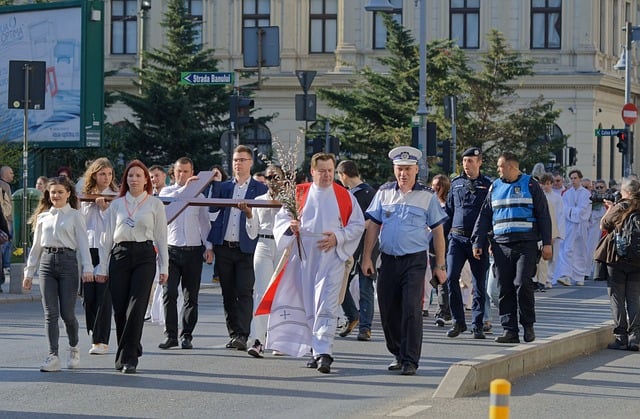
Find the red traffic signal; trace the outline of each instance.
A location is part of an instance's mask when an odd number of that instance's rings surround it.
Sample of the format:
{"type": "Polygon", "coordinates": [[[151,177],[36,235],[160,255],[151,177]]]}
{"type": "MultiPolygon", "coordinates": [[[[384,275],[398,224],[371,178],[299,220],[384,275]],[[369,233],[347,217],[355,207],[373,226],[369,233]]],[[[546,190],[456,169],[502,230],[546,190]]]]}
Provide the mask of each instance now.
{"type": "Polygon", "coordinates": [[[627,153],[629,149],[628,132],[626,131],[621,131],[616,134],[616,135],[619,139],[617,144],[616,145],[620,153],[625,154],[627,153]]]}

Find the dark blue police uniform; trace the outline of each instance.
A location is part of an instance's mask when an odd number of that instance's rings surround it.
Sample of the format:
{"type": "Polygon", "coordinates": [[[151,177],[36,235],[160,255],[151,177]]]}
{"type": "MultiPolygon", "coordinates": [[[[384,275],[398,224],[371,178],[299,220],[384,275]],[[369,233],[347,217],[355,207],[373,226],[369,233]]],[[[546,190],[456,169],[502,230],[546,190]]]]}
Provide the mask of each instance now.
{"type": "MultiPolygon", "coordinates": [[[[486,276],[489,264],[487,251],[485,251],[480,259],[474,259],[471,240],[470,239],[475,222],[492,182],[490,178],[481,174],[476,179],[470,179],[465,173],[452,179],[451,187],[446,204],[446,211],[451,220],[451,227],[448,239],[447,268],[448,275],[447,282],[449,290],[451,314],[454,322],[453,327],[448,333],[448,337],[454,337],[467,329],[459,280],[464,264],[468,260],[471,270],[473,282],[472,322],[477,331],[482,331],[486,293],[486,276]]],[[[477,337],[481,337],[480,332],[477,337]]]]}

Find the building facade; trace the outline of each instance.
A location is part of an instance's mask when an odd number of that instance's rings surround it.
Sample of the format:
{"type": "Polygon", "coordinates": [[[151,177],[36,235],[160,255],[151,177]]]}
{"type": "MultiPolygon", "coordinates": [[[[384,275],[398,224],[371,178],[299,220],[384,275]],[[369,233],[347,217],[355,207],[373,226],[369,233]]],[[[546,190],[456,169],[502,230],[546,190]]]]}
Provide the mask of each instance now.
{"type": "MultiPolygon", "coordinates": [[[[569,135],[567,146],[577,149],[577,167],[589,178],[620,179],[622,172],[621,156],[616,147],[617,137],[595,137],[596,128],[623,127],[621,111],[625,101],[625,72],[614,69],[626,40],[622,27],[626,21],[640,22],[640,2],[636,0],[391,0],[394,17],[418,39],[421,23],[425,23],[427,40],[447,38],[455,40],[470,56],[472,66],[476,57],[487,49],[486,35],[492,27],[502,32],[512,48],[535,60],[535,75],[518,81],[518,96],[526,103],[541,94],[562,111],[555,127],[550,127],[550,135],[569,135]],[[419,13],[421,1],[427,1],[427,13],[422,22],[419,13]]],[[[304,131],[306,124],[295,119],[295,95],[303,92],[295,73],[298,69],[318,71],[309,92],[320,87],[342,87],[365,65],[384,72],[375,59],[385,54],[386,33],[379,14],[364,9],[370,0],[184,0],[189,13],[199,25],[199,40],[205,48],[213,48],[220,63],[219,71],[243,70],[242,27],[275,26],[279,28],[280,66],[261,68],[261,89],[255,92],[256,113],[280,114],[268,127],[272,136],[284,141],[295,141],[304,131]]],[[[138,65],[138,53],[141,47],[156,48],[164,44],[164,35],[160,22],[166,9],[166,0],[152,0],[142,28],[140,21],[142,0],[107,0],[105,4],[105,70],[119,70],[118,74],[106,80],[106,89],[122,90],[131,89],[132,67],[138,65]],[[139,35],[144,28],[144,41],[139,35]]],[[[638,73],[636,49],[632,48],[629,58],[631,65],[631,102],[636,103],[638,73]]],[[[124,107],[116,105],[107,112],[109,122],[116,122],[129,114],[124,107]]],[[[317,114],[328,115],[335,111],[318,101],[317,114]]],[[[564,164],[569,163],[569,153],[565,151],[564,164]]]]}

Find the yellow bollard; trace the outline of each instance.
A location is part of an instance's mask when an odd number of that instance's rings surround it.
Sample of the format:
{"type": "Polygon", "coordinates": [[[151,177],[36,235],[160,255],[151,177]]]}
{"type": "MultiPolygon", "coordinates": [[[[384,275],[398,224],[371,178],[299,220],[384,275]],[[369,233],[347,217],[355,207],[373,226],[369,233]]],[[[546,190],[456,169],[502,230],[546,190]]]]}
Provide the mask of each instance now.
{"type": "Polygon", "coordinates": [[[509,399],[511,390],[511,386],[510,382],[504,379],[494,379],[490,385],[490,402],[489,419],[509,419],[509,399]]]}

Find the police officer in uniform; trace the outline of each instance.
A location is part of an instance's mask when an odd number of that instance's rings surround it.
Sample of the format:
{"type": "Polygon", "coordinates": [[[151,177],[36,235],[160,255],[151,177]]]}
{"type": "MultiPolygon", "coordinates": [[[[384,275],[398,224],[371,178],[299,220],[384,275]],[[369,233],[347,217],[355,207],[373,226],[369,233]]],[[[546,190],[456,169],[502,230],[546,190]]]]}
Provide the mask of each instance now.
{"type": "Polygon", "coordinates": [[[365,275],[372,275],[375,269],[371,256],[375,243],[379,236],[381,263],[377,283],[377,290],[381,320],[387,348],[395,357],[388,370],[401,370],[401,375],[415,375],[418,367],[423,337],[422,302],[430,234],[433,235],[436,265],[434,275],[441,284],[446,280],[444,224],[448,218],[437,197],[430,188],[416,182],[418,171],[418,162],[422,156],[421,151],[412,147],[400,146],[388,153],[393,162],[396,181],[385,184],[378,190],[366,212],[367,218],[371,221],[366,231],[361,269],[365,275]]]}
{"type": "Polygon", "coordinates": [[[538,248],[538,241],[542,240],[542,257],[548,261],[552,255],[552,242],[551,223],[546,196],[535,179],[520,172],[518,159],[514,153],[504,152],[498,158],[498,170],[500,177],[492,185],[476,221],[472,235],[473,255],[479,260],[486,254],[487,238],[489,231],[493,230],[492,248],[496,269],[496,277],[499,284],[499,316],[505,333],[494,340],[499,343],[520,343],[518,321],[523,326],[525,343],[535,340],[534,323],[535,323],[534,292],[532,279],[535,274],[538,248]]]}
{"type": "Polygon", "coordinates": [[[484,339],[483,327],[486,293],[486,275],[489,264],[487,251],[478,259],[473,257],[472,245],[470,239],[475,222],[491,184],[491,180],[479,172],[482,164],[482,154],[480,148],[472,147],[463,152],[462,163],[463,173],[452,180],[451,186],[446,205],[446,211],[451,221],[447,259],[448,274],[447,283],[449,290],[450,305],[453,321],[452,328],[447,332],[447,336],[452,338],[467,330],[463,301],[459,281],[464,264],[468,261],[471,269],[473,289],[472,312],[472,331],[474,339],[484,339]]]}

